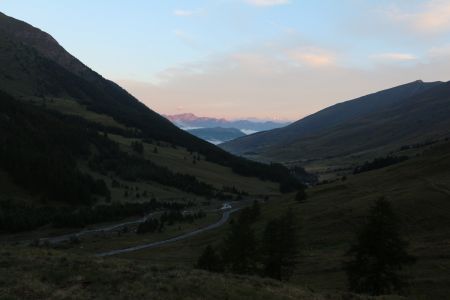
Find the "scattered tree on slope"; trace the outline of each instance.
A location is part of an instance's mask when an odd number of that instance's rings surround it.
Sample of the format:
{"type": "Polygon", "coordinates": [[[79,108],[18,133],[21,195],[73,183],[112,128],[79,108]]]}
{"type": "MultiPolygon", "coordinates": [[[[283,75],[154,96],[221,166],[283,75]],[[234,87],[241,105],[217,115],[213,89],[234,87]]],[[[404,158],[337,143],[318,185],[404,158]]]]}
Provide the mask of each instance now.
{"type": "Polygon", "coordinates": [[[405,284],[403,279],[399,272],[406,266],[413,263],[415,259],[406,251],[407,244],[400,235],[399,230],[399,221],[392,208],[390,202],[384,199],[379,199],[371,209],[368,220],[357,237],[356,243],[352,246],[348,254],[352,256],[352,260],[346,263],[347,276],[350,290],[354,292],[375,295],[387,294],[401,291],[405,284]]]}

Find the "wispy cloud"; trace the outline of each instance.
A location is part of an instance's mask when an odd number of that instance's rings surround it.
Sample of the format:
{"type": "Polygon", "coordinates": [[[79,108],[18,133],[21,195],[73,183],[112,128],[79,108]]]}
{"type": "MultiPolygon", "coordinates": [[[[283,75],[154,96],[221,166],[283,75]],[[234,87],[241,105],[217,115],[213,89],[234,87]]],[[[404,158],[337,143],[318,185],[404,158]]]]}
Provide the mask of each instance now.
{"type": "Polygon", "coordinates": [[[190,17],[197,16],[203,14],[203,10],[197,9],[198,10],[194,10],[176,9],[178,10],[174,10],[173,14],[176,16],[181,17],[190,17]]]}
{"type": "Polygon", "coordinates": [[[277,66],[270,58],[263,54],[257,53],[236,53],[230,56],[230,62],[232,62],[235,67],[246,71],[247,72],[251,72],[255,74],[264,75],[270,74],[276,72],[277,66]]]}
{"type": "Polygon", "coordinates": [[[174,31],[173,29],[173,34],[179,38],[183,40],[190,39],[191,39],[189,35],[184,31],[180,29],[175,29],[174,31]]]}
{"type": "Polygon", "coordinates": [[[441,46],[437,47],[433,47],[428,51],[428,55],[430,59],[449,58],[450,58],[450,44],[448,44],[441,46]]]}
{"type": "Polygon", "coordinates": [[[401,23],[416,31],[428,34],[431,33],[438,33],[450,31],[450,2],[447,0],[429,0],[412,10],[410,9],[402,9],[397,6],[392,6],[388,9],[385,9],[384,12],[390,19],[396,22],[401,23]]]}
{"type": "Polygon", "coordinates": [[[265,7],[270,6],[282,5],[289,4],[290,2],[290,0],[244,0],[248,3],[255,6],[265,7]]]}
{"type": "Polygon", "coordinates": [[[306,65],[312,67],[322,67],[335,65],[336,61],[336,56],[335,54],[325,50],[317,48],[305,47],[307,48],[299,48],[287,50],[287,54],[288,58],[297,63],[302,65],[306,65]]]}
{"type": "Polygon", "coordinates": [[[198,48],[199,44],[198,46],[197,42],[192,35],[185,31],[181,29],[175,29],[174,31],[173,29],[173,34],[180,40],[185,44],[193,48],[198,48]]]}
{"type": "Polygon", "coordinates": [[[408,53],[397,53],[391,52],[393,53],[384,53],[374,54],[370,56],[371,59],[380,62],[403,62],[414,61],[418,59],[418,57],[412,54],[408,53]]]}
{"type": "Polygon", "coordinates": [[[160,74],[160,78],[152,83],[121,82],[127,89],[152,108],[163,113],[174,113],[181,104],[185,111],[193,112],[200,115],[238,117],[254,116],[266,117],[268,112],[276,112],[285,118],[296,119],[338,102],[354,98],[386,88],[419,79],[427,81],[438,80],[448,81],[450,74],[450,45],[431,49],[419,57],[407,52],[382,52],[368,57],[375,62],[372,68],[359,67],[354,65],[345,65],[345,53],[300,42],[296,45],[276,43],[278,47],[256,46],[252,49],[241,50],[195,63],[179,65],[160,74]],[[386,61],[391,63],[377,63],[386,61]]]}

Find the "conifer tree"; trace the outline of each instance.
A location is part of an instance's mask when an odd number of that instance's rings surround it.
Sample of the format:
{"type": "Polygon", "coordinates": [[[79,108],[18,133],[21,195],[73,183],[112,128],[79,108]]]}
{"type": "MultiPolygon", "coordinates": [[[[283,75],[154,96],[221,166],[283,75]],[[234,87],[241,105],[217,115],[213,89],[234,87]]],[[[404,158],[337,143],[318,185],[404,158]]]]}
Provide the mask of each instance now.
{"type": "Polygon", "coordinates": [[[199,257],[197,262],[195,266],[196,268],[205,270],[213,272],[222,272],[223,270],[223,265],[220,256],[219,256],[211,245],[208,245],[204,250],[201,256],[199,257]]]}
{"type": "Polygon", "coordinates": [[[265,229],[262,242],[263,262],[263,275],[280,280],[289,280],[292,275],[297,263],[296,257],[297,249],[297,243],[295,223],[295,217],[293,212],[290,210],[281,217],[273,220],[268,223],[265,229]]]}
{"type": "Polygon", "coordinates": [[[299,202],[303,202],[307,197],[307,193],[306,195],[305,188],[304,190],[303,188],[299,190],[296,195],[295,200],[299,202]]]}
{"type": "Polygon", "coordinates": [[[400,235],[399,228],[399,221],[392,208],[390,202],[382,198],[376,201],[375,205],[371,208],[368,220],[357,237],[356,243],[351,248],[348,254],[352,256],[352,260],[346,263],[346,268],[350,290],[354,292],[375,295],[381,295],[401,291],[406,284],[399,272],[407,265],[412,264],[415,260],[407,251],[407,244],[400,235]]]}
{"type": "Polygon", "coordinates": [[[233,273],[242,274],[251,274],[256,272],[258,256],[258,249],[254,231],[247,220],[240,219],[238,222],[234,222],[231,226],[230,232],[224,241],[224,245],[222,255],[224,262],[227,267],[227,269],[233,273]]]}
{"type": "Polygon", "coordinates": [[[255,220],[260,216],[261,212],[261,208],[259,202],[256,200],[255,200],[252,205],[251,212],[253,219],[254,220],[255,220]]]}

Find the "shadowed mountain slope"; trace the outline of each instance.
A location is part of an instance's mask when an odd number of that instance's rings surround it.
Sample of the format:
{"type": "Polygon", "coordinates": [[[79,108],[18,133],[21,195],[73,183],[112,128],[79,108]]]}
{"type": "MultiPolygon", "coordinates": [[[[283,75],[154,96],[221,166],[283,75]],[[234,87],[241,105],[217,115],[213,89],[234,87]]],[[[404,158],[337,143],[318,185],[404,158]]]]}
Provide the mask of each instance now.
{"type": "Polygon", "coordinates": [[[252,156],[258,159],[278,161],[321,159],[322,158],[368,152],[384,147],[396,146],[435,137],[439,137],[450,132],[450,123],[446,115],[450,114],[450,84],[438,82],[426,83],[419,81],[410,83],[369,95],[353,100],[337,104],[302,119],[284,128],[269,131],[255,134],[224,143],[221,147],[235,154],[252,156]]]}
{"type": "Polygon", "coordinates": [[[119,127],[129,136],[149,141],[160,141],[183,147],[192,152],[196,152],[204,155],[206,160],[231,168],[237,173],[248,176],[252,176],[279,181],[277,177],[282,173],[289,177],[288,171],[276,168],[277,176],[268,175],[274,170],[271,166],[254,163],[231,155],[225,151],[178,128],[169,121],[147,107],[119,86],[101,76],[87,67],[61,47],[50,35],[32,26],[0,13],[0,89],[17,99],[27,103],[39,104],[52,109],[56,108],[63,113],[68,113],[66,106],[76,107],[81,111],[77,113],[83,117],[89,114],[94,114],[103,118],[108,118],[114,127],[119,127]]]}

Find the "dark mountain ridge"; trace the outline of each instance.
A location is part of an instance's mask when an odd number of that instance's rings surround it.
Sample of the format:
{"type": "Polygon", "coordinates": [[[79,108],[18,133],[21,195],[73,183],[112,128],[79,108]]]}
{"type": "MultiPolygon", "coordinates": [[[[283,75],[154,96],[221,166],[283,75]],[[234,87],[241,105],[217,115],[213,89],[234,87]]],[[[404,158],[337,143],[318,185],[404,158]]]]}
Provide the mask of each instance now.
{"type": "MultiPolygon", "coordinates": [[[[173,140],[172,135],[181,134],[181,142],[186,139],[180,131],[160,116],[141,103],[127,92],[111,81],[107,80],[86,66],[60,46],[56,40],[48,34],[22,21],[17,20],[0,13],[0,35],[2,48],[10,47],[10,52],[5,55],[5,51],[1,55],[3,66],[13,66],[19,62],[23,69],[15,70],[16,74],[11,75],[7,67],[2,68],[5,77],[18,75],[10,81],[22,81],[27,78],[26,84],[31,84],[34,90],[26,92],[34,92],[36,96],[68,96],[87,105],[89,109],[109,114],[131,127],[143,127],[145,132],[164,140],[173,140]],[[160,133],[151,128],[160,126],[166,129],[166,133],[160,133]],[[138,118],[134,122],[128,118],[129,113],[138,118]],[[34,67],[39,74],[31,74],[34,67]],[[155,122],[154,126],[148,126],[150,122],[155,122]],[[58,79],[54,85],[50,83],[58,79]],[[10,63],[5,62],[8,58],[10,63]],[[121,111],[120,115],[116,110],[121,111]]],[[[2,88],[10,93],[17,94],[17,90],[7,85],[2,88]]]]}
{"type": "Polygon", "coordinates": [[[37,50],[40,54],[62,66],[67,70],[86,79],[90,78],[92,80],[102,77],[96,73],[66,51],[52,36],[45,32],[24,22],[7,16],[0,12],[0,31],[5,34],[8,35],[16,41],[32,47],[37,50]]]}
{"type": "Polygon", "coordinates": [[[444,114],[450,113],[450,94],[449,83],[435,82],[427,83],[420,81],[416,81],[407,84],[334,105],[298,121],[286,127],[247,136],[222,144],[221,147],[235,154],[246,154],[250,153],[261,159],[277,161],[318,159],[332,156],[347,155],[364,151],[369,151],[382,147],[445,135],[449,132],[448,121],[444,114]]]}
{"type": "Polygon", "coordinates": [[[248,176],[253,176],[278,181],[279,171],[289,177],[289,171],[276,168],[277,176],[272,176],[272,167],[268,165],[257,164],[234,156],[178,128],[169,121],[147,107],[119,86],[97,74],[67,52],[48,34],[26,23],[2,14],[0,14],[0,89],[22,101],[40,102],[44,104],[48,101],[57,101],[62,98],[77,102],[90,111],[109,116],[121,124],[125,125],[137,138],[162,141],[187,148],[189,151],[201,153],[210,161],[232,168],[237,173],[248,176]]]}

